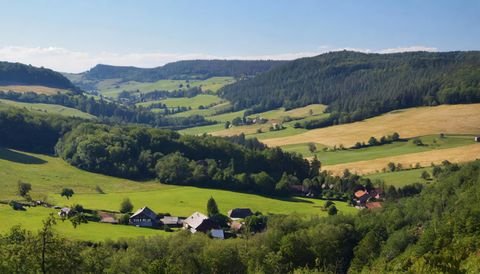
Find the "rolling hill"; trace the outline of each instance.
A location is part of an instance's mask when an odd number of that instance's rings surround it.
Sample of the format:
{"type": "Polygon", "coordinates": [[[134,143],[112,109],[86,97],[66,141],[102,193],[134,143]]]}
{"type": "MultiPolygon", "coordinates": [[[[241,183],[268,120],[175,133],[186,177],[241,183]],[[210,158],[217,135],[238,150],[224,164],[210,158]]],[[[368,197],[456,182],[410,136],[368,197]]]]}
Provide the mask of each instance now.
{"type": "Polygon", "coordinates": [[[50,88],[64,90],[78,91],[80,90],[61,74],[52,70],[41,67],[41,68],[36,67],[19,63],[0,62],[0,90],[10,90],[15,91],[17,88],[19,92],[34,91],[39,88],[40,93],[50,93],[51,89],[47,89],[50,88]],[[24,86],[31,86],[31,88],[26,87],[24,86]]]}
{"type": "Polygon", "coordinates": [[[345,51],[323,54],[315,57],[298,59],[275,68],[254,78],[223,87],[219,92],[224,98],[232,102],[236,109],[252,108],[257,111],[269,110],[280,107],[293,108],[316,103],[328,105],[331,114],[330,124],[343,123],[360,120],[397,109],[428,105],[468,103],[480,102],[480,52],[417,52],[386,54],[369,54],[345,51]]]}

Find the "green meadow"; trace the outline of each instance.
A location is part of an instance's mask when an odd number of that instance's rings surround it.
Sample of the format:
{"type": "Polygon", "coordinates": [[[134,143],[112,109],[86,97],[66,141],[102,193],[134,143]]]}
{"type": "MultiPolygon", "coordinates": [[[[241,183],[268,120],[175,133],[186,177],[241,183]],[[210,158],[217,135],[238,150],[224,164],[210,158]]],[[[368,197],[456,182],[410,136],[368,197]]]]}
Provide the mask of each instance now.
{"type": "Polygon", "coordinates": [[[305,157],[313,157],[315,154],[319,160],[325,165],[329,165],[375,159],[380,158],[427,151],[439,149],[443,149],[462,146],[472,144],[474,145],[473,136],[465,135],[449,135],[444,138],[441,138],[437,135],[430,135],[419,137],[424,145],[420,146],[413,144],[412,140],[396,142],[379,146],[368,147],[359,149],[350,149],[331,151],[323,151],[324,145],[320,144],[316,144],[317,150],[315,153],[310,152],[307,143],[283,146],[282,149],[287,151],[300,153],[305,157]]]}
{"type": "Polygon", "coordinates": [[[386,185],[392,185],[396,187],[402,187],[409,184],[418,183],[423,183],[427,184],[435,181],[433,180],[426,180],[421,177],[422,172],[425,171],[429,172],[430,176],[432,175],[432,167],[426,167],[428,168],[423,168],[406,170],[394,172],[389,172],[366,175],[365,177],[374,180],[383,180],[386,185]]]}
{"type": "Polygon", "coordinates": [[[141,82],[131,81],[119,83],[117,79],[113,79],[105,80],[98,84],[97,86],[102,94],[109,97],[116,97],[119,93],[123,91],[136,92],[137,90],[141,92],[146,93],[158,90],[172,91],[177,90],[184,90],[195,87],[199,87],[204,91],[208,91],[217,92],[221,87],[235,82],[234,77],[213,77],[203,80],[161,80],[154,82],[141,82]]]}
{"type": "MultiPolygon", "coordinates": [[[[212,189],[166,185],[154,181],[140,182],[106,176],[80,170],[55,157],[37,154],[27,153],[6,149],[0,149],[0,185],[3,189],[0,193],[0,200],[21,199],[16,194],[17,184],[19,180],[31,183],[32,187],[30,194],[32,198],[46,200],[50,203],[61,206],[68,206],[78,203],[89,209],[105,209],[115,211],[119,210],[120,203],[125,198],[129,198],[137,209],[144,206],[150,206],[154,211],[180,216],[187,216],[196,211],[205,212],[207,199],[214,197],[223,213],[234,207],[248,207],[255,211],[260,211],[266,214],[290,214],[295,213],[309,215],[327,215],[322,209],[324,201],[297,197],[293,198],[284,198],[266,197],[259,195],[212,189]],[[76,193],[69,199],[59,196],[60,191],[65,187],[72,188],[76,193]],[[98,193],[97,186],[101,188],[105,194],[98,193]]],[[[132,237],[141,235],[146,236],[163,232],[153,230],[98,223],[89,223],[74,230],[69,221],[58,225],[58,231],[69,237],[88,240],[98,240],[110,238],[132,237]]],[[[38,229],[41,224],[41,220],[54,211],[43,207],[29,208],[25,211],[15,211],[5,205],[0,205],[0,221],[4,224],[0,230],[2,232],[17,224],[22,224],[32,230],[38,229]]],[[[345,214],[355,213],[355,209],[342,202],[336,202],[337,208],[345,214]]]]}
{"type": "Polygon", "coordinates": [[[87,119],[95,119],[96,117],[94,116],[76,109],[54,104],[32,103],[26,103],[8,100],[0,99],[0,104],[3,104],[9,106],[26,109],[30,111],[47,113],[54,114],[71,117],[77,117],[87,119]]]}
{"type": "Polygon", "coordinates": [[[139,103],[136,105],[146,107],[154,103],[161,103],[166,104],[169,108],[182,107],[190,107],[193,109],[197,109],[201,106],[207,106],[211,104],[218,104],[222,102],[222,99],[215,95],[201,94],[194,97],[169,98],[161,100],[151,101],[139,103]]]}

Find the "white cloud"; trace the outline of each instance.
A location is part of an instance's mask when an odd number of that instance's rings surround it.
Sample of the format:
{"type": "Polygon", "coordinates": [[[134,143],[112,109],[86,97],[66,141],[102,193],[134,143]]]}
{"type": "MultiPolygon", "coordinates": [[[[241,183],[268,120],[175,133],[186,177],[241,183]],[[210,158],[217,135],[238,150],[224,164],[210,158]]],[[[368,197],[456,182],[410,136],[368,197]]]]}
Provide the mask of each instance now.
{"type": "Polygon", "coordinates": [[[376,50],[356,48],[335,48],[328,46],[320,46],[317,51],[305,52],[299,52],[265,55],[249,55],[227,56],[214,55],[201,53],[187,53],[189,54],[156,52],[144,53],[134,53],[124,54],[104,52],[96,53],[91,53],[76,51],[58,47],[31,47],[7,46],[5,47],[0,47],[0,60],[4,61],[17,62],[50,68],[58,71],[69,72],[81,72],[89,69],[99,63],[123,66],[154,67],[163,65],[167,63],[180,60],[203,59],[237,59],[244,60],[259,59],[290,60],[305,57],[313,56],[327,52],[343,50],[351,50],[369,53],[373,52],[382,53],[387,53],[411,51],[437,51],[437,49],[432,47],[419,46],[403,47],[376,50]]]}

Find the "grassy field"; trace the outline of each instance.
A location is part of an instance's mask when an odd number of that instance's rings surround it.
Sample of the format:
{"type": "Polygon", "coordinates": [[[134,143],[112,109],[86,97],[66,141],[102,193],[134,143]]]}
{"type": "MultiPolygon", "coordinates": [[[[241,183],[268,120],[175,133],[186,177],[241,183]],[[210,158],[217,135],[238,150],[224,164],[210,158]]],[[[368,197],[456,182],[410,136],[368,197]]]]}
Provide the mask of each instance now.
{"type": "Polygon", "coordinates": [[[161,103],[166,104],[169,108],[180,107],[190,107],[194,110],[198,110],[199,106],[206,106],[211,104],[218,103],[222,102],[222,100],[219,96],[205,94],[201,94],[194,97],[189,98],[185,97],[177,98],[169,98],[161,100],[138,103],[137,105],[146,107],[154,103],[161,103]]]}
{"type": "Polygon", "coordinates": [[[351,149],[332,151],[323,151],[324,146],[320,144],[316,144],[318,150],[314,153],[309,152],[308,144],[300,144],[288,145],[281,148],[287,151],[299,153],[306,157],[313,157],[315,154],[321,162],[326,165],[333,165],[343,163],[353,162],[365,160],[369,160],[386,157],[435,150],[444,149],[468,145],[475,144],[473,135],[446,135],[445,138],[440,138],[436,135],[430,135],[428,136],[418,137],[424,145],[420,146],[413,144],[412,140],[395,142],[391,144],[379,146],[368,147],[360,149],[351,149]]]}
{"type": "MultiPolygon", "coordinates": [[[[77,203],[82,204],[85,208],[118,210],[121,201],[126,197],[130,198],[136,209],[146,205],[159,212],[168,212],[174,215],[187,216],[196,211],[206,212],[206,201],[211,197],[215,198],[221,211],[225,212],[234,207],[249,207],[264,213],[283,214],[293,213],[321,215],[327,214],[321,208],[325,201],[305,198],[282,199],[229,191],[199,188],[164,185],[153,181],[147,182],[138,182],[91,173],[74,168],[58,158],[44,155],[26,153],[0,148],[0,185],[3,189],[0,193],[0,200],[19,199],[16,195],[17,181],[21,180],[32,184],[31,196],[35,199],[45,199],[54,205],[67,206],[77,203]],[[63,187],[72,188],[75,192],[74,196],[68,200],[58,195],[63,187]],[[107,194],[99,194],[96,190],[97,185],[107,194]]],[[[132,232],[131,228],[122,228],[117,230],[120,226],[93,223],[76,230],[60,227],[61,232],[70,237],[74,237],[97,240],[103,238],[112,238],[136,236],[139,234],[146,235],[136,231],[147,231],[142,229],[132,232]],[[90,237],[88,235],[97,229],[105,230],[98,235],[90,237]]],[[[22,212],[15,212],[9,208],[0,208],[0,216],[6,220],[0,231],[19,223],[29,224],[25,219],[31,220],[39,225],[41,219],[48,215],[51,210],[37,208],[26,211],[38,217],[32,218],[22,212]],[[14,214],[14,219],[9,218],[9,214],[14,214]]],[[[354,208],[348,206],[344,203],[337,202],[337,208],[344,213],[356,212],[354,208]]],[[[29,228],[34,229],[39,228],[33,224],[29,228]]],[[[153,233],[149,229],[146,233],[153,233]]]]}
{"type": "Polygon", "coordinates": [[[228,102],[224,102],[213,106],[207,109],[193,109],[188,111],[176,113],[170,116],[177,117],[185,117],[194,115],[198,115],[203,116],[208,119],[210,119],[209,116],[212,116],[222,112],[231,108],[231,104],[228,102]]]}
{"type": "Polygon", "coordinates": [[[76,117],[88,119],[95,119],[96,117],[87,113],[81,111],[76,109],[53,104],[31,103],[27,103],[19,102],[8,100],[0,99],[0,104],[3,104],[19,108],[24,108],[33,111],[55,114],[72,117],[76,117]]]}
{"type": "Polygon", "coordinates": [[[215,92],[224,86],[235,82],[234,77],[214,77],[204,80],[161,80],[154,82],[140,82],[132,81],[121,83],[119,83],[117,79],[112,79],[103,81],[96,86],[103,95],[111,97],[116,97],[120,92],[125,91],[134,92],[138,90],[144,93],[151,92],[157,90],[163,90],[170,91],[183,89],[184,90],[188,89],[187,85],[191,87],[200,87],[204,91],[211,91],[215,92]]]}
{"type": "Polygon", "coordinates": [[[12,91],[20,93],[31,92],[33,92],[39,94],[53,95],[54,94],[67,92],[67,90],[63,89],[47,87],[46,86],[28,85],[3,85],[5,86],[0,86],[0,91],[12,91]]]}
{"type": "Polygon", "coordinates": [[[329,170],[336,174],[341,174],[343,170],[348,169],[352,172],[359,174],[371,174],[381,170],[386,167],[389,162],[392,162],[396,164],[400,163],[405,167],[415,166],[418,162],[423,167],[430,166],[431,163],[438,164],[445,160],[456,163],[472,161],[480,158],[480,143],[445,149],[439,149],[422,152],[380,158],[333,165],[327,165],[322,168],[328,170],[329,170]]]}
{"type": "Polygon", "coordinates": [[[395,172],[376,173],[364,177],[374,180],[382,180],[388,185],[392,185],[396,187],[402,187],[409,184],[416,183],[423,183],[427,184],[433,182],[433,180],[426,180],[420,177],[423,171],[427,171],[431,176],[433,168],[429,167],[425,167],[427,168],[414,169],[395,172]]]}
{"type": "Polygon", "coordinates": [[[462,134],[480,134],[480,104],[469,104],[467,105],[444,105],[433,107],[423,107],[400,110],[359,122],[312,130],[299,134],[281,138],[275,138],[262,140],[268,145],[273,146],[281,146],[313,142],[331,146],[342,144],[348,147],[353,145],[357,142],[367,141],[372,136],[379,138],[384,135],[392,134],[394,132],[398,132],[402,138],[407,138],[441,133],[462,134]]]}

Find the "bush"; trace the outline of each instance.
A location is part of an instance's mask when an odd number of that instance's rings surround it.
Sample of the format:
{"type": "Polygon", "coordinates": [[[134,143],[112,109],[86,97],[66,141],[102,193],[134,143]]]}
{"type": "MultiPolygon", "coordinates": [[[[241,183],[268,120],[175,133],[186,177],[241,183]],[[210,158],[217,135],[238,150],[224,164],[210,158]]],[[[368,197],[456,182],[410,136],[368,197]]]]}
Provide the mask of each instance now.
{"type": "Polygon", "coordinates": [[[129,199],[130,198],[125,198],[122,202],[120,206],[120,212],[123,213],[128,213],[132,211],[133,209],[133,205],[129,199]]]}

